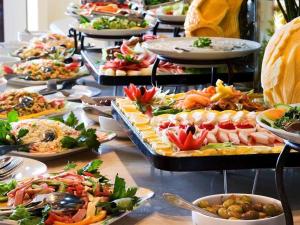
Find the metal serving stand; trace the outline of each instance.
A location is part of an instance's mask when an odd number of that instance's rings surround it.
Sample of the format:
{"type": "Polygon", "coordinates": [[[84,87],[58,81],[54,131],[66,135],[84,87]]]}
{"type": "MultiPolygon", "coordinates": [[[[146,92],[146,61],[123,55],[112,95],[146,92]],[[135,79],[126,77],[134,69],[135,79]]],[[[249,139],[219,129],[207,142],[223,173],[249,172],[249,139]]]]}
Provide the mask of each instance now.
{"type": "MultiPolygon", "coordinates": [[[[293,217],[291,207],[290,207],[285,188],[284,183],[284,174],[283,176],[284,171],[284,167],[290,166],[289,165],[289,161],[290,157],[294,157],[296,155],[294,154],[299,154],[300,150],[300,144],[293,143],[286,140],[285,145],[285,146],[278,159],[276,166],[276,184],[277,188],[283,208],[285,216],[286,221],[286,225],[294,225],[293,217]],[[299,153],[291,153],[292,150],[294,150],[298,152],[299,153]]],[[[300,166],[299,164],[298,167],[300,166]]]]}
{"type": "Polygon", "coordinates": [[[182,28],[184,24],[184,22],[176,22],[166,21],[159,19],[157,19],[157,20],[154,27],[153,28],[153,35],[156,35],[158,31],[160,23],[161,24],[162,24],[174,26],[173,33],[173,37],[180,37],[179,33],[185,29],[182,29],[182,28]]]}

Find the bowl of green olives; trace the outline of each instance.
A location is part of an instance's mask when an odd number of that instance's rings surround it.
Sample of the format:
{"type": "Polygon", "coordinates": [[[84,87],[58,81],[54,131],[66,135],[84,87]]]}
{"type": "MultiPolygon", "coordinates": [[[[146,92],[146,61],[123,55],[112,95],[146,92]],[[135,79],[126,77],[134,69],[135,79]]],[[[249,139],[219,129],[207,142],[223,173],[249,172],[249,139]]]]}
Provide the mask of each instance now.
{"type": "Polygon", "coordinates": [[[273,198],[258,195],[246,194],[220,194],[216,195],[207,196],[196,200],[192,203],[207,211],[216,215],[216,217],[205,215],[201,213],[197,212],[192,212],[193,225],[239,225],[285,225],[285,220],[282,208],[280,201],[273,198]]]}

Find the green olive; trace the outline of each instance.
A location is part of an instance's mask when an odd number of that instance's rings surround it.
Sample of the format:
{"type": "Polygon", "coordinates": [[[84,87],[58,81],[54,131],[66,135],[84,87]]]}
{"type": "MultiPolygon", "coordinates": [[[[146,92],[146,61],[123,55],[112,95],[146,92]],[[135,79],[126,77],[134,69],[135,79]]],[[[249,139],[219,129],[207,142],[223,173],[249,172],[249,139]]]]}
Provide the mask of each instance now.
{"type": "Polygon", "coordinates": [[[267,214],[267,216],[268,216],[272,217],[277,215],[277,213],[278,213],[276,208],[275,205],[271,204],[265,204],[263,207],[263,212],[267,214]]]}
{"type": "Polygon", "coordinates": [[[252,200],[250,196],[244,195],[242,197],[241,195],[241,200],[250,204],[252,203],[252,200]]]}
{"type": "Polygon", "coordinates": [[[202,200],[198,203],[198,207],[202,208],[206,208],[210,206],[208,201],[206,200],[202,200]]]}
{"type": "Polygon", "coordinates": [[[220,208],[218,211],[218,215],[222,218],[227,219],[231,216],[229,216],[227,211],[226,208],[220,208]]]}
{"type": "Polygon", "coordinates": [[[261,203],[256,203],[253,205],[253,209],[256,211],[262,212],[263,210],[263,204],[261,203]]]}
{"type": "Polygon", "coordinates": [[[227,208],[235,203],[235,200],[234,200],[230,198],[228,199],[225,201],[224,200],[223,207],[226,208],[227,208]]]}
{"type": "Polygon", "coordinates": [[[251,204],[247,203],[243,204],[241,206],[244,212],[246,212],[252,210],[253,210],[253,206],[251,204]]]}
{"type": "Polygon", "coordinates": [[[234,217],[230,217],[229,220],[239,220],[239,218],[234,217]]]}
{"type": "Polygon", "coordinates": [[[235,204],[233,205],[232,205],[227,208],[229,212],[230,211],[237,212],[239,213],[243,213],[243,209],[241,205],[237,205],[235,204]]]}
{"type": "Polygon", "coordinates": [[[229,216],[235,218],[240,219],[241,217],[241,213],[234,211],[228,211],[230,210],[227,211],[229,216]]]}
{"type": "Polygon", "coordinates": [[[260,219],[267,218],[267,214],[263,212],[259,212],[259,217],[260,219]]]}
{"type": "Polygon", "coordinates": [[[259,219],[259,213],[255,211],[251,210],[247,212],[246,212],[241,215],[241,219],[246,220],[252,220],[259,219]]]}
{"type": "Polygon", "coordinates": [[[218,214],[218,209],[211,207],[207,207],[203,209],[207,210],[206,211],[216,214],[218,214]]]}

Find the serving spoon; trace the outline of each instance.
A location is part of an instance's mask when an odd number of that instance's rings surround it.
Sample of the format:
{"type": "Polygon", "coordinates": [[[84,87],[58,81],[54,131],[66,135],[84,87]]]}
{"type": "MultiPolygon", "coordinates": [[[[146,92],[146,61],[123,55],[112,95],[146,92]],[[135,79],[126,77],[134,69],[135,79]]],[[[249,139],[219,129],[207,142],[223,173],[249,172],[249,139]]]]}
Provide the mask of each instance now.
{"type": "Polygon", "coordinates": [[[200,213],[210,217],[221,218],[215,214],[214,214],[203,209],[187,201],[181,197],[175,194],[169,193],[163,193],[163,199],[170,204],[177,207],[188,210],[200,213]]]}
{"type": "MultiPolygon", "coordinates": [[[[54,193],[36,195],[32,200],[32,201],[27,204],[23,206],[26,207],[28,211],[33,211],[42,208],[46,205],[50,205],[53,210],[56,210],[62,212],[71,211],[75,211],[82,207],[83,203],[85,202],[78,197],[74,195],[66,193],[56,192],[52,192],[54,193]]],[[[0,208],[0,215],[8,215],[12,213],[15,209],[15,207],[10,207],[12,208],[0,208]]]]}

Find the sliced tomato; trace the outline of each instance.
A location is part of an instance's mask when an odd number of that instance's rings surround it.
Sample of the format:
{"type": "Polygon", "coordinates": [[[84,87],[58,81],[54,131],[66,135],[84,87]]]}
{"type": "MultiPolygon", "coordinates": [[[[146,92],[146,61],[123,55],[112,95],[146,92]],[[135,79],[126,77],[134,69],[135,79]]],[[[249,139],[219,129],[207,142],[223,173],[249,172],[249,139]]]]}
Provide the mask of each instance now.
{"type": "Polygon", "coordinates": [[[218,126],[223,129],[232,130],[236,129],[235,125],[231,122],[233,121],[225,121],[223,122],[219,122],[218,126]]]}

